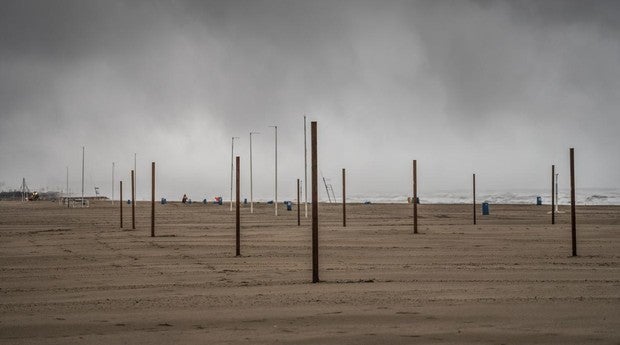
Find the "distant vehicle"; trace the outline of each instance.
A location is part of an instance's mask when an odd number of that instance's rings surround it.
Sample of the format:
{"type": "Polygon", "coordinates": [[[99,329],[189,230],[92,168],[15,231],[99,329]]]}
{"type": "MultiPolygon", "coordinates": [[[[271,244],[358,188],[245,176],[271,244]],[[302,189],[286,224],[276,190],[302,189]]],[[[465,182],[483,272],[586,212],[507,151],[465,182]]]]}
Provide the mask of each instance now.
{"type": "Polygon", "coordinates": [[[36,192],[32,192],[28,197],[29,202],[30,201],[34,201],[39,200],[39,196],[38,192],[34,191],[36,192]]]}

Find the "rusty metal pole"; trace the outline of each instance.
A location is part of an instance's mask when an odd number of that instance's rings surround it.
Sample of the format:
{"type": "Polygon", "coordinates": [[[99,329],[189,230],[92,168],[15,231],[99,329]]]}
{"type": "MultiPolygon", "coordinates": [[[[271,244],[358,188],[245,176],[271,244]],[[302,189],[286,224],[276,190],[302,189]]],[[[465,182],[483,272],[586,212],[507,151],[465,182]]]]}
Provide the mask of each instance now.
{"type": "Polygon", "coordinates": [[[152,162],[152,196],[151,200],[152,204],[151,211],[151,237],[155,237],[155,162],[152,162]]]}
{"type": "Polygon", "coordinates": [[[297,179],[297,225],[300,226],[300,179],[297,179]]]}
{"type": "Polygon", "coordinates": [[[240,157],[236,155],[236,199],[235,203],[236,213],[236,256],[241,256],[240,249],[240,157]]]}
{"type": "Polygon", "coordinates": [[[135,181],[134,170],[131,170],[131,178],[132,184],[131,182],[132,188],[132,197],[131,195],[132,201],[131,200],[132,209],[132,229],[136,230],[134,229],[136,228],[135,225],[135,181]]]}
{"type": "Polygon", "coordinates": [[[575,185],[574,162],[574,148],[570,148],[570,167],[571,183],[570,181],[571,187],[571,213],[572,235],[572,256],[577,256],[576,231],[576,216],[575,185]]]}
{"type": "Polygon", "coordinates": [[[417,160],[413,160],[413,222],[414,234],[418,234],[418,225],[417,204],[417,160]]]}
{"type": "Polygon", "coordinates": [[[346,172],[344,168],[342,170],[342,196],[343,216],[343,227],[346,227],[346,172]]]}
{"type": "Polygon", "coordinates": [[[119,197],[120,203],[119,201],[120,209],[120,227],[122,230],[123,226],[123,196],[122,181],[120,181],[120,189],[119,193],[120,193],[119,197]]]}
{"type": "Polygon", "coordinates": [[[318,169],[317,146],[317,121],[311,121],[311,157],[312,165],[311,169],[312,183],[312,283],[319,283],[319,268],[318,245],[318,175],[317,173],[318,169]]]}
{"type": "Polygon", "coordinates": [[[555,196],[555,169],[555,165],[552,165],[551,174],[552,179],[551,180],[551,224],[555,224],[555,201],[556,203],[555,196]]]}
{"type": "Polygon", "coordinates": [[[473,174],[473,215],[473,224],[475,225],[477,224],[476,215],[476,176],[477,175],[473,174]]]}

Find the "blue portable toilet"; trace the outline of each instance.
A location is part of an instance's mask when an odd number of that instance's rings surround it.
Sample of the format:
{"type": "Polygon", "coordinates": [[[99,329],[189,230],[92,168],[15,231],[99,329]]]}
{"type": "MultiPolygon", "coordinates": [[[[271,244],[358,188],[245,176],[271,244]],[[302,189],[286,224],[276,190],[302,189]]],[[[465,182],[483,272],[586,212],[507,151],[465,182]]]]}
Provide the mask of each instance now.
{"type": "Polygon", "coordinates": [[[542,205],[542,198],[541,196],[537,196],[536,199],[536,205],[542,205]]]}
{"type": "Polygon", "coordinates": [[[487,202],[483,202],[482,205],[482,214],[485,215],[489,215],[490,211],[489,213],[489,203],[487,202]]]}
{"type": "Polygon", "coordinates": [[[166,198],[161,198],[161,204],[163,205],[167,204],[167,202],[166,198]]]}

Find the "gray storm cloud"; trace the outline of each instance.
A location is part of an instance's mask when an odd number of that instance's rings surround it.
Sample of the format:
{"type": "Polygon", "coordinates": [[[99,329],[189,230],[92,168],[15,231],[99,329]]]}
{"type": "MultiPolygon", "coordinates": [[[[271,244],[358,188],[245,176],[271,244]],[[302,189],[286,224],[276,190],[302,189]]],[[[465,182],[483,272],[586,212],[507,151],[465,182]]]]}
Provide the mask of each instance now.
{"type": "MultiPolygon", "coordinates": [[[[157,161],[160,194],[174,200],[185,192],[198,198],[229,194],[230,138],[238,135],[237,152],[248,169],[248,133],[252,130],[262,132],[253,139],[255,196],[271,199],[273,184],[273,129],[266,126],[279,125],[279,182],[283,200],[292,197],[296,178],[303,177],[303,114],[319,122],[320,170],[337,185],[340,168],[347,167],[351,193],[408,193],[412,158],[419,161],[421,192],[468,188],[471,172],[477,172],[482,188],[547,188],[550,164],[556,164],[564,176],[568,171],[568,147],[576,147],[579,186],[619,188],[620,70],[620,5],[614,1],[375,1],[216,1],[3,1],[0,10],[0,177],[6,188],[17,188],[24,176],[32,187],[64,188],[65,166],[69,166],[72,191],[78,191],[82,146],[86,146],[87,193],[98,185],[104,194],[111,194],[111,164],[116,161],[116,177],[127,180],[137,152],[139,195],[147,197],[147,173],[151,161],[157,161]]],[[[248,194],[247,169],[244,173],[244,194],[248,194]]]]}

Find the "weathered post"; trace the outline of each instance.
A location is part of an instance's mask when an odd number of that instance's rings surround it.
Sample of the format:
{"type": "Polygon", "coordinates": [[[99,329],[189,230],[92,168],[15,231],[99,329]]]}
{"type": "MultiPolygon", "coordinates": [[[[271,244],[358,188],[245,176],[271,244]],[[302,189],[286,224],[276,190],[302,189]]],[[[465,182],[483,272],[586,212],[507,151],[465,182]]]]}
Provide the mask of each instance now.
{"type": "Polygon", "coordinates": [[[134,170],[131,170],[132,191],[131,201],[132,211],[132,229],[136,230],[135,229],[135,181],[134,170]]]}
{"type": "Polygon", "coordinates": [[[555,171],[555,165],[552,165],[551,174],[551,220],[551,224],[555,224],[555,202],[557,202],[555,199],[555,171]]]}
{"type": "Polygon", "coordinates": [[[300,179],[297,179],[297,225],[300,226],[300,188],[300,179]]]}
{"type": "Polygon", "coordinates": [[[152,162],[152,196],[151,200],[152,204],[151,211],[151,237],[155,237],[155,162],[152,162]]]}
{"type": "Polygon", "coordinates": [[[575,185],[574,162],[574,148],[570,148],[570,167],[571,183],[570,181],[571,187],[571,213],[572,235],[572,256],[577,256],[576,231],[576,214],[575,185]]]}
{"type": "Polygon", "coordinates": [[[317,146],[317,121],[311,121],[311,157],[312,165],[311,169],[312,181],[312,273],[313,271],[312,280],[313,283],[319,283],[319,268],[318,245],[318,175],[317,173],[318,169],[317,146]]]}
{"type": "Polygon", "coordinates": [[[473,224],[475,225],[477,224],[476,217],[476,176],[474,172],[473,177],[473,224]]]}
{"type": "Polygon", "coordinates": [[[343,227],[346,227],[346,176],[346,172],[344,168],[342,170],[342,196],[343,216],[343,227]]]}
{"type": "Polygon", "coordinates": [[[119,201],[120,208],[120,227],[122,230],[123,226],[123,196],[122,181],[120,181],[120,192],[119,190],[120,196],[119,195],[120,203],[119,201]]]}
{"type": "Polygon", "coordinates": [[[235,200],[236,208],[236,256],[241,256],[240,249],[240,157],[236,155],[236,202],[235,200]]]}
{"type": "Polygon", "coordinates": [[[417,198],[418,200],[417,193],[417,160],[413,160],[413,222],[414,234],[418,234],[418,227],[417,206],[417,198]]]}

